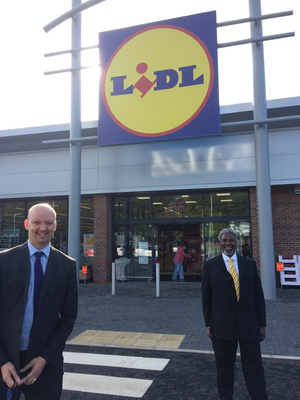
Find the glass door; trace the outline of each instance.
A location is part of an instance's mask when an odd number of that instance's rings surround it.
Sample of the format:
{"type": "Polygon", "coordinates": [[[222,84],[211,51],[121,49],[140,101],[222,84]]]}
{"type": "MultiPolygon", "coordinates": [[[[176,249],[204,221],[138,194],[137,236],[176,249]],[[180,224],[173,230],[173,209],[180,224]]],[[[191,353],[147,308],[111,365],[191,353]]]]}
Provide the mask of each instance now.
{"type": "Polygon", "coordinates": [[[132,225],[132,229],[130,233],[131,255],[130,276],[139,277],[153,277],[153,259],[152,232],[151,225],[145,224],[140,225],[132,225]]]}
{"type": "MultiPolygon", "coordinates": [[[[193,278],[196,275],[200,276],[200,272],[202,269],[202,262],[204,255],[204,246],[202,246],[202,224],[197,223],[185,224],[173,224],[156,225],[153,232],[157,232],[158,261],[160,265],[160,273],[162,279],[170,279],[174,269],[174,265],[173,260],[177,251],[178,245],[183,242],[186,242],[187,246],[186,253],[193,252],[197,261],[193,267],[193,271],[190,271],[189,276],[193,278]]],[[[188,272],[188,260],[184,258],[184,271],[188,272]]]]}

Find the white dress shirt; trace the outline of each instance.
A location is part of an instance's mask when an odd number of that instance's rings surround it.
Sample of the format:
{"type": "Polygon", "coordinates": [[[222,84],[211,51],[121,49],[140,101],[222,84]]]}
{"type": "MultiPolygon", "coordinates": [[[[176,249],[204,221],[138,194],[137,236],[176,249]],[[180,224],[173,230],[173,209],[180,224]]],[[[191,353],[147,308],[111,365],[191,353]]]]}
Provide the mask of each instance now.
{"type": "Polygon", "coordinates": [[[43,270],[43,274],[45,275],[46,267],[48,259],[50,252],[50,245],[46,246],[44,249],[40,250],[36,249],[28,240],[28,245],[30,260],[31,270],[29,287],[27,297],[27,301],[24,316],[23,324],[22,329],[20,346],[20,350],[27,350],[29,343],[30,339],[30,335],[33,322],[34,308],[33,302],[34,294],[34,265],[36,257],[34,252],[41,251],[45,254],[40,258],[43,270]]]}
{"type": "Polygon", "coordinates": [[[230,257],[226,255],[222,252],[223,259],[228,272],[229,272],[229,261],[227,260],[231,259],[233,260],[233,264],[237,271],[237,272],[239,276],[239,270],[238,265],[237,256],[236,252],[230,257]]]}

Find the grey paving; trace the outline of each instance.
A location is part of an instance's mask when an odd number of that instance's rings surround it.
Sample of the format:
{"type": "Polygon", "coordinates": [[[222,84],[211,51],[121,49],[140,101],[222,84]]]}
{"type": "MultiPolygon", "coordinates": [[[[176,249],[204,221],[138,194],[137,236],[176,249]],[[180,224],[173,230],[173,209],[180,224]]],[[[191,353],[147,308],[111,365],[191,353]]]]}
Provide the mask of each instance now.
{"type": "MultiPolygon", "coordinates": [[[[211,351],[211,344],[205,333],[205,328],[202,314],[201,293],[201,282],[195,282],[161,282],[160,291],[160,297],[156,297],[156,284],[149,282],[117,282],[116,287],[116,295],[111,295],[111,283],[105,284],[97,284],[91,283],[79,285],[79,314],[70,340],[86,330],[104,330],[172,334],[183,334],[185,338],[179,349],[196,351],[200,350],[211,351]]],[[[291,288],[287,289],[277,289],[277,301],[266,301],[267,313],[267,339],[261,344],[262,354],[269,355],[292,356],[300,357],[300,289],[291,288]]]]}

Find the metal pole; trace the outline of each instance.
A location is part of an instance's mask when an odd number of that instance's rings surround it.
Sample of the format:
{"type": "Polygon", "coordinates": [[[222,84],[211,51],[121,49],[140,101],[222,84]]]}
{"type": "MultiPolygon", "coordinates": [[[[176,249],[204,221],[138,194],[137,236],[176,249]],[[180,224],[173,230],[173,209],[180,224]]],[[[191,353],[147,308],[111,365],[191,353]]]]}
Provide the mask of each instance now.
{"type": "MultiPolygon", "coordinates": [[[[255,136],[256,170],[258,218],[259,238],[261,277],[265,298],[269,300],[276,300],[276,287],[275,264],[273,234],[272,211],[269,158],[268,133],[268,126],[266,124],[255,126],[255,136]]],[[[254,100],[254,120],[267,119],[264,59],[263,46],[262,42],[252,44],[253,70],[254,100]]],[[[260,0],[249,0],[249,7],[250,17],[261,17],[261,7],[260,0]]],[[[258,38],[263,36],[262,29],[262,22],[258,21],[250,23],[251,29],[251,38],[258,38]]]]}
{"type": "Polygon", "coordinates": [[[107,0],[89,0],[82,4],[81,5],[81,1],[75,2],[75,5],[73,0],[72,9],[63,14],[48,24],[43,28],[46,33],[47,33],[65,21],[71,18],[73,18],[80,13],[85,10],[94,6],[95,5],[107,0]]]}
{"type": "Polygon", "coordinates": [[[116,266],[114,261],[112,264],[112,295],[115,295],[116,291],[116,266]]]}
{"type": "Polygon", "coordinates": [[[160,297],[160,264],[158,263],[156,263],[156,297],[160,297]]]}
{"type": "MultiPolygon", "coordinates": [[[[81,188],[81,142],[72,142],[70,145],[70,177],[69,200],[69,213],[68,236],[68,254],[76,260],[77,266],[77,273],[79,278],[80,256],[80,232],[81,188]]],[[[71,139],[81,138],[81,73],[79,69],[77,72],[72,72],[71,81],[71,113],[70,136],[71,139]]],[[[72,21],[72,48],[81,48],[81,14],[77,14],[72,21]]],[[[81,64],[81,52],[72,53],[72,68],[79,68],[81,64]]],[[[81,4],[81,0],[72,0],[72,6],[73,8],[81,4]]]]}

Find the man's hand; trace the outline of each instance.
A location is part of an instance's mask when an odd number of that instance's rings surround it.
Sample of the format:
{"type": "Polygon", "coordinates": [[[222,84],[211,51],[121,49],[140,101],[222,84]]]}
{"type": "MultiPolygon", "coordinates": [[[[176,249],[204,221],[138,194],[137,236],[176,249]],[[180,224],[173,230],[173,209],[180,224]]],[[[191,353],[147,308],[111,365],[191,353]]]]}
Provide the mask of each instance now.
{"type": "Polygon", "coordinates": [[[8,362],[1,367],[1,371],[3,379],[3,380],[7,385],[7,386],[11,388],[18,386],[23,384],[25,380],[26,379],[22,379],[22,381],[16,371],[15,367],[12,362],[8,362]]]}
{"type": "Polygon", "coordinates": [[[212,339],[212,335],[210,333],[210,327],[207,327],[206,329],[206,333],[210,339],[211,341],[212,339]]]}
{"type": "Polygon", "coordinates": [[[266,329],[264,327],[260,327],[260,342],[264,341],[266,337],[266,329]]]}
{"type": "Polygon", "coordinates": [[[47,363],[47,361],[43,358],[39,356],[33,359],[25,366],[20,370],[20,372],[24,372],[31,368],[31,370],[29,374],[24,378],[24,384],[26,385],[30,385],[35,383],[35,382],[41,374],[47,363]]]}

